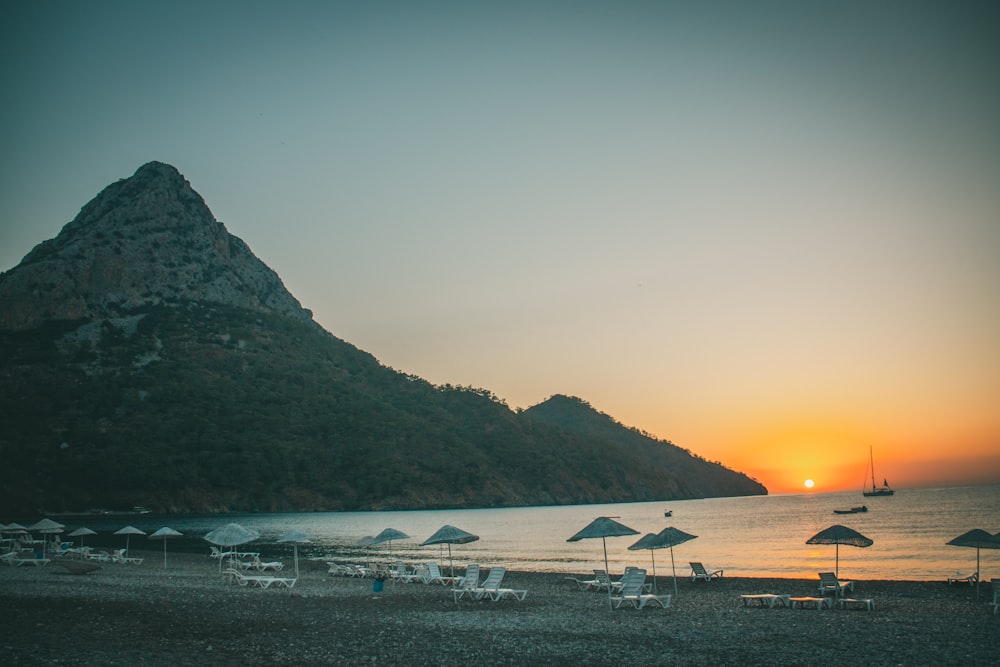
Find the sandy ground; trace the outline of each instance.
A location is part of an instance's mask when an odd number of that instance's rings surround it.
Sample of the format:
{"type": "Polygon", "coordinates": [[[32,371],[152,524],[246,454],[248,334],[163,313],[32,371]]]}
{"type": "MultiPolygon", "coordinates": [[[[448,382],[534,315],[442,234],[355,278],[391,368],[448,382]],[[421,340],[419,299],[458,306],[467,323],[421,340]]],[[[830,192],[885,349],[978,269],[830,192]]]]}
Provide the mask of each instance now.
{"type": "MultiPolygon", "coordinates": [[[[374,594],[371,580],[330,576],[324,562],[301,562],[301,575],[293,589],[250,589],[227,584],[208,555],[170,554],[165,571],[161,552],[132,552],[147,558],[142,565],[104,565],[99,572],[72,576],[55,563],[43,568],[0,566],[0,654],[6,664],[115,665],[286,665],[738,665],[995,665],[1000,663],[1000,620],[985,603],[993,597],[987,582],[977,596],[975,588],[938,582],[859,581],[854,596],[875,599],[875,611],[748,608],[741,605],[740,594],[779,593],[801,596],[815,595],[818,581],[753,578],[722,578],[709,583],[680,580],[669,609],[610,609],[606,593],[582,592],[562,575],[509,571],[504,585],[529,590],[524,602],[454,601],[449,589],[436,585],[386,583],[383,593],[374,594]]],[[[660,593],[674,591],[670,577],[658,578],[660,593]]]]}

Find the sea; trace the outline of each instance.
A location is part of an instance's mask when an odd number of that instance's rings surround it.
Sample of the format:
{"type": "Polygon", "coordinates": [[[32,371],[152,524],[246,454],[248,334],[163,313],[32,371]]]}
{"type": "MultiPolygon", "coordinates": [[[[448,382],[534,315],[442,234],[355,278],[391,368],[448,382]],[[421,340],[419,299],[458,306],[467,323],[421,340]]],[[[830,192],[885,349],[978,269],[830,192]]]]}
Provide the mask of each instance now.
{"type": "MultiPolygon", "coordinates": [[[[99,534],[84,538],[86,544],[125,546],[126,536],[112,534],[129,524],[149,534],[166,525],[184,534],[169,541],[167,550],[210,553],[204,534],[227,523],[237,523],[260,533],[261,537],[246,547],[266,558],[291,558],[293,546],[278,539],[294,530],[305,534],[309,541],[297,544],[298,558],[360,563],[374,559],[452,562],[457,569],[468,563],[547,573],[584,574],[604,565],[605,553],[612,574],[632,565],[655,569],[658,575],[690,573],[689,561],[700,561],[711,569],[723,569],[726,576],[812,578],[820,571],[838,571],[842,578],[932,581],[976,571],[978,556],[982,579],[1000,578],[1000,551],[946,545],[948,541],[976,527],[995,535],[1000,529],[1000,484],[968,487],[900,489],[891,497],[863,498],[860,491],[719,498],[656,502],[457,510],[227,514],[223,515],[113,515],[52,517],[66,525],[64,535],[84,525],[99,534]],[[816,533],[837,524],[851,528],[874,541],[870,548],[805,544],[816,533]],[[629,547],[646,533],[656,533],[669,525],[696,537],[669,549],[631,551],[629,547]],[[597,517],[610,517],[636,531],[636,535],[566,541],[597,517]],[[439,528],[447,523],[481,538],[466,544],[419,546],[439,528]],[[355,546],[363,537],[375,535],[386,528],[395,528],[410,537],[372,547],[355,546]],[[869,512],[841,515],[833,511],[865,504],[869,512]]],[[[164,545],[139,535],[130,536],[130,550],[160,550],[164,545]]]]}

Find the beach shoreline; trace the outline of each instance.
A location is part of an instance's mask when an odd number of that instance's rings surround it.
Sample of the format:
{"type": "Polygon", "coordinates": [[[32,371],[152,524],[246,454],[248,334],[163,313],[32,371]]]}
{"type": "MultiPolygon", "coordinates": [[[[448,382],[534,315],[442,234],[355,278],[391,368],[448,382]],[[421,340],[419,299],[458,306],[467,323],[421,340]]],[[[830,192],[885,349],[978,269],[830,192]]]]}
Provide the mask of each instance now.
{"type": "MultiPolygon", "coordinates": [[[[169,554],[165,570],[160,550],[132,551],[145,559],[141,565],[104,564],[99,572],[71,575],[54,562],[45,567],[0,567],[0,651],[14,665],[144,664],[161,665],[205,662],[215,665],[260,664],[531,665],[718,665],[723,664],[806,665],[818,660],[883,665],[994,665],[1000,618],[990,612],[991,584],[983,581],[979,591],[965,583],[858,580],[853,597],[874,599],[875,610],[757,608],[742,606],[740,595],[767,593],[815,597],[819,580],[733,577],[698,583],[680,577],[669,608],[609,609],[607,594],[581,591],[566,576],[589,577],[587,572],[558,574],[509,571],[503,585],[528,591],[525,601],[454,601],[449,589],[438,585],[386,583],[382,593],[373,593],[373,580],[329,575],[325,561],[300,561],[300,577],[293,588],[254,589],[225,584],[216,561],[199,554],[169,554]]],[[[673,593],[674,580],[658,570],[658,593],[673,593]]],[[[280,576],[294,576],[290,561],[280,576]]]]}

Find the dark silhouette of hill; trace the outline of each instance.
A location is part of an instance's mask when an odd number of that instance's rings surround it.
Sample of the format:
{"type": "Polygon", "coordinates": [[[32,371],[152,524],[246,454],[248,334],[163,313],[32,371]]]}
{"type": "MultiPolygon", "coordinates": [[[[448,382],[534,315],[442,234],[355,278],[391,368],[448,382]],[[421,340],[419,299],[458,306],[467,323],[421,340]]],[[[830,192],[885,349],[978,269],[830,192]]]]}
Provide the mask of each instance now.
{"type": "Polygon", "coordinates": [[[171,166],[152,162],[101,192],[54,238],[35,247],[18,266],[0,275],[0,436],[0,513],[13,514],[144,507],[167,512],[439,508],[638,501],[767,493],[761,485],[739,473],[621,425],[580,400],[557,396],[529,410],[514,412],[488,390],[436,385],[380,365],[375,358],[325,331],[242,241],[229,234],[183,177],[171,166]]]}

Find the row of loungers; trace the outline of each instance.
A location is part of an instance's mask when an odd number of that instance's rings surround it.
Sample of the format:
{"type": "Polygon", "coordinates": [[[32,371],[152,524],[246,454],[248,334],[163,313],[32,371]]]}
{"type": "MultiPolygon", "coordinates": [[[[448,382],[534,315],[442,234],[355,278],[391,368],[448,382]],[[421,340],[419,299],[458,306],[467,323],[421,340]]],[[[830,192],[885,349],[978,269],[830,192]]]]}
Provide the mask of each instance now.
{"type": "Polygon", "coordinates": [[[836,606],[844,609],[855,608],[874,610],[875,606],[874,600],[869,598],[860,599],[850,598],[810,597],[811,596],[796,597],[786,594],[746,594],[739,597],[744,606],[755,606],[771,608],[778,606],[789,608],[812,608],[819,610],[836,606]]]}
{"type": "Polygon", "coordinates": [[[340,564],[328,560],[328,573],[332,575],[363,578],[379,578],[383,580],[391,580],[398,583],[412,583],[439,584],[443,586],[456,585],[463,577],[447,576],[442,573],[438,564],[433,561],[421,565],[415,568],[409,568],[401,561],[392,566],[384,564],[378,564],[372,567],[352,564],[340,564]]]}
{"type": "MultiPolygon", "coordinates": [[[[606,571],[601,569],[593,569],[594,575],[592,579],[581,579],[567,575],[566,579],[575,582],[580,590],[605,591],[609,589],[613,592],[620,590],[626,577],[613,582],[606,571]]],[[[690,580],[694,582],[699,580],[708,581],[722,577],[725,571],[721,569],[710,571],[700,562],[689,562],[691,569],[690,580]]],[[[625,575],[640,568],[628,567],[625,571],[625,575]]],[[[651,585],[646,583],[647,593],[651,585]]]]}
{"type": "Polygon", "coordinates": [[[398,583],[421,583],[430,585],[439,584],[446,587],[451,586],[453,597],[456,603],[464,599],[473,600],[490,600],[495,602],[511,599],[523,602],[528,591],[523,589],[515,589],[501,586],[506,572],[506,567],[492,567],[484,580],[480,583],[480,567],[477,563],[468,565],[465,573],[462,577],[442,575],[438,564],[432,561],[410,569],[403,562],[398,562],[392,567],[382,564],[372,567],[339,564],[334,562],[328,562],[329,574],[351,577],[375,577],[383,579],[391,579],[398,583]]]}
{"type": "Polygon", "coordinates": [[[787,594],[749,594],[741,595],[740,599],[745,607],[755,606],[771,608],[778,606],[789,608],[812,608],[819,610],[836,606],[843,608],[859,608],[872,611],[875,605],[874,600],[867,598],[854,598],[844,597],[845,591],[854,591],[854,582],[838,579],[834,572],[820,572],[819,577],[818,596],[805,596],[793,597],[787,594]]]}
{"type": "Polygon", "coordinates": [[[594,569],[594,579],[581,579],[569,576],[565,578],[574,582],[580,590],[605,591],[615,594],[611,599],[613,607],[617,609],[626,604],[637,609],[641,609],[647,606],[656,606],[666,609],[670,604],[672,598],[670,594],[652,594],[652,585],[646,582],[647,570],[635,567],[627,567],[622,578],[617,581],[612,581],[605,570],[594,569]]]}
{"type": "Polygon", "coordinates": [[[456,603],[465,598],[478,601],[486,599],[496,602],[509,599],[524,601],[528,591],[524,589],[515,589],[502,587],[502,582],[507,570],[503,567],[492,567],[484,580],[480,584],[479,577],[481,567],[477,564],[470,564],[467,569],[465,576],[460,579],[452,590],[454,600],[456,603]]]}

